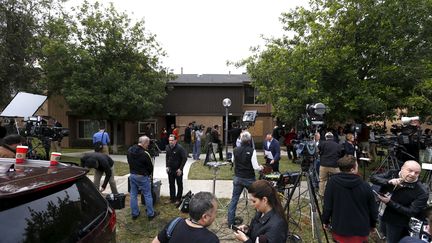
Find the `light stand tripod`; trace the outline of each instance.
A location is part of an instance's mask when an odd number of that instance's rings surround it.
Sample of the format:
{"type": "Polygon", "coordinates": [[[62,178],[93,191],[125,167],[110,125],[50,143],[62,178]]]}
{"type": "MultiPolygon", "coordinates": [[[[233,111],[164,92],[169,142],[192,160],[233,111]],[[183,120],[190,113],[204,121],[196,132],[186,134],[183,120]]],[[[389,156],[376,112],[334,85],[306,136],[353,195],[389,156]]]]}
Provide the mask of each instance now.
{"type": "Polygon", "coordinates": [[[304,207],[309,206],[311,224],[312,232],[313,239],[315,239],[320,243],[322,242],[321,235],[321,229],[324,233],[325,239],[327,243],[329,242],[326,230],[323,228],[322,223],[321,214],[318,201],[313,184],[313,173],[316,172],[312,162],[309,167],[306,171],[302,171],[300,175],[297,179],[293,187],[289,193],[284,209],[286,210],[289,221],[288,226],[288,231],[291,235],[290,226],[289,228],[290,223],[295,225],[296,227],[300,228],[300,224],[301,216],[302,212],[301,211],[304,207]],[[290,216],[290,207],[296,188],[298,188],[297,205],[296,211],[299,213],[299,219],[297,223],[294,218],[290,216]],[[307,190],[301,191],[301,183],[303,176],[306,180],[307,186],[307,190]],[[307,192],[308,201],[309,201],[307,205],[302,205],[302,200],[307,192]]]}
{"type": "Polygon", "coordinates": [[[219,162],[213,161],[215,162],[207,162],[206,165],[213,169],[213,189],[212,191],[214,195],[216,195],[215,192],[217,176],[218,172],[220,168],[220,166],[222,166],[227,165],[232,163],[228,162],[219,162]]]}
{"type": "MultiPolygon", "coordinates": [[[[400,166],[396,155],[396,149],[401,145],[395,144],[389,144],[388,147],[387,152],[387,156],[382,160],[381,164],[377,167],[373,173],[374,174],[378,173],[381,171],[387,171],[391,169],[399,170],[400,166]]],[[[402,150],[398,151],[404,154],[413,159],[415,158],[415,157],[401,149],[402,150]]]]}

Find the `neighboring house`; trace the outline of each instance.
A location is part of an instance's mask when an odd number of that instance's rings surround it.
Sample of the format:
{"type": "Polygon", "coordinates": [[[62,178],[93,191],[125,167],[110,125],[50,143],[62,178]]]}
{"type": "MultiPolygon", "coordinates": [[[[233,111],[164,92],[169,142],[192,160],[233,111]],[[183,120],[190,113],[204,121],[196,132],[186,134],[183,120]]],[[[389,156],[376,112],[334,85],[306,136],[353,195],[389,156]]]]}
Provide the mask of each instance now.
{"type": "MultiPolygon", "coordinates": [[[[219,125],[223,128],[219,131],[224,135],[225,123],[225,109],[222,104],[223,98],[231,98],[232,104],[229,108],[228,124],[230,130],[232,121],[241,121],[245,110],[257,110],[258,114],[255,124],[249,129],[256,142],[262,141],[266,132],[271,132],[274,125],[274,120],[271,116],[271,105],[257,103],[257,91],[250,85],[251,81],[248,75],[244,74],[205,74],[201,75],[191,74],[178,74],[176,79],[167,83],[167,95],[163,103],[163,108],[154,118],[143,121],[120,122],[117,127],[117,145],[128,145],[135,143],[138,137],[145,133],[149,133],[158,139],[162,128],[169,128],[171,124],[176,124],[182,135],[186,126],[192,121],[207,126],[219,125]]],[[[54,117],[60,121],[64,127],[70,128],[70,135],[62,141],[62,146],[69,147],[91,146],[91,139],[94,132],[98,131],[99,122],[82,117],[74,116],[70,111],[65,102],[63,97],[50,97],[41,108],[38,114],[54,117]]],[[[113,141],[114,133],[107,123],[107,129],[113,141]]]]}

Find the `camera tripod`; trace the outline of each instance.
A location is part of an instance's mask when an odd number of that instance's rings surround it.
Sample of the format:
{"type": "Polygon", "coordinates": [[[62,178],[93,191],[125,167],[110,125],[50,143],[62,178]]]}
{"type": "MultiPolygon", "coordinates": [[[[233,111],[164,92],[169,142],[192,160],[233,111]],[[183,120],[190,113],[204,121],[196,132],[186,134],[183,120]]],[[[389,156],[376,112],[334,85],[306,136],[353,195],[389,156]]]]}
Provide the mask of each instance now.
{"type": "MultiPolygon", "coordinates": [[[[399,170],[400,168],[399,160],[396,155],[397,149],[397,148],[401,146],[397,144],[393,144],[389,145],[387,150],[387,154],[381,162],[379,166],[374,170],[372,174],[374,174],[390,170],[392,169],[399,170]]],[[[409,157],[413,159],[415,159],[415,157],[410,154],[406,152],[402,150],[402,148],[398,151],[409,157]]]]}
{"type": "MultiPolygon", "coordinates": [[[[212,226],[213,230],[212,230],[215,234],[219,234],[219,238],[222,240],[232,240],[233,235],[232,230],[228,228],[226,224],[215,221],[212,226]],[[221,234],[223,236],[221,239],[221,234]]],[[[210,166],[208,167],[213,170],[213,186],[212,191],[215,196],[216,194],[216,186],[217,176],[221,166],[229,165],[233,163],[229,162],[219,162],[213,161],[215,162],[208,162],[204,165],[210,166]]],[[[247,218],[249,219],[248,202],[248,194],[245,188],[242,193],[243,197],[239,199],[238,204],[244,201],[245,205],[239,214],[244,214],[244,211],[246,211],[247,218]]],[[[216,198],[218,206],[218,211],[222,212],[222,214],[226,214],[226,211],[229,205],[222,202],[217,198],[216,198]]],[[[235,220],[237,225],[242,223],[243,219],[237,216],[235,220]]]]}
{"type": "Polygon", "coordinates": [[[315,191],[316,189],[313,185],[313,179],[315,171],[315,168],[312,162],[307,170],[301,172],[296,181],[292,187],[288,187],[286,191],[288,195],[284,208],[286,210],[288,221],[288,231],[290,234],[295,231],[290,230],[290,224],[300,229],[300,222],[302,218],[302,209],[309,206],[310,218],[313,239],[320,243],[322,242],[321,233],[324,232],[325,242],[329,242],[326,230],[323,227],[322,221],[321,214],[318,201],[315,191]],[[298,189],[298,195],[294,198],[297,202],[296,211],[299,214],[297,222],[295,219],[290,213],[290,206],[294,196],[296,189],[298,189]],[[302,178],[306,178],[307,189],[302,191],[301,184],[302,178]],[[301,200],[308,197],[308,203],[304,205],[301,200]]]}

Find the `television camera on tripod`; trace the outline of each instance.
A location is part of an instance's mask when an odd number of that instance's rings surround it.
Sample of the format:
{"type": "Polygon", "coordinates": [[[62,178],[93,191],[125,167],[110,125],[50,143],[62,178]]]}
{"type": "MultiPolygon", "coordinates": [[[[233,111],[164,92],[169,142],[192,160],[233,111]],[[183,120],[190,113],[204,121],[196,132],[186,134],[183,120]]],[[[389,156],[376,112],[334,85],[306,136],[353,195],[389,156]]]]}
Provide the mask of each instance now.
{"type": "MultiPolygon", "coordinates": [[[[25,124],[24,128],[19,129],[16,127],[18,133],[22,136],[27,138],[27,144],[29,148],[27,157],[31,159],[39,159],[42,157],[35,152],[37,147],[43,145],[46,154],[45,158],[48,159],[51,142],[55,139],[58,141],[69,135],[69,129],[67,128],[52,126],[54,127],[48,126],[46,121],[40,116],[35,116],[35,114],[46,100],[48,96],[22,92],[18,92],[12,100],[2,112],[0,117],[6,117],[10,119],[23,118],[25,124]],[[32,145],[33,138],[37,138],[40,142],[35,146],[32,145]]],[[[14,124],[18,124],[16,120],[14,124]]]]}
{"type": "Polygon", "coordinates": [[[45,159],[48,159],[51,147],[51,141],[56,141],[60,143],[63,138],[69,136],[69,130],[68,128],[52,126],[48,126],[46,120],[40,116],[35,117],[28,117],[24,118],[25,126],[24,128],[19,130],[19,134],[26,138],[28,144],[30,148],[28,154],[29,158],[37,159],[41,159],[42,156],[36,153],[36,148],[42,145],[45,151],[45,159]],[[37,138],[40,142],[35,146],[33,144],[33,138],[37,138]]]}
{"type": "Polygon", "coordinates": [[[322,224],[321,215],[316,194],[318,177],[315,166],[315,161],[317,161],[317,146],[314,140],[314,135],[324,123],[324,115],[327,109],[325,105],[320,103],[306,105],[306,112],[302,117],[304,124],[303,136],[298,140],[292,140],[298,156],[300,160],[301,172],[286,172],[282,174],[277,178],[273,178],[268,176],[263,179],[276,181],[274,185],[283,196],[284,206],[288,218],[289,238],[292,242],[297,242],[297,237],[294,229],[300,227],[300,222],[304,221],[302,214],[302,208],[309,207],[310,215],[308,216],[312,230],[313,237],[316,242],[322,242],[322,234],[324,234],[326,242],[328,242],[327,232],[323,229],[322,224]],[[307,189],[300,187],[303,178],[305,178],[307,189]],[[299,193],[295,197],[295,192],[299,193]]]}

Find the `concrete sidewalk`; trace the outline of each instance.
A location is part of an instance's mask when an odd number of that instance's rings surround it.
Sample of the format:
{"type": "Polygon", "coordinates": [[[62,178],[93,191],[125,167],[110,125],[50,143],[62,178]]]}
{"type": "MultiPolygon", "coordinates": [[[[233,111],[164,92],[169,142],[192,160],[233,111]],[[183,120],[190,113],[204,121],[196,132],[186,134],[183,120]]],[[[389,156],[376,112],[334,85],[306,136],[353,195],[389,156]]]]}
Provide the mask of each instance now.
{"type": "MultiPolygon", "coordinates": [[[[213,180],[187,180],[191,165],[195,162],[192,158],[188,158],[185,166],[183,172],[184,173],[183,178],[183,193],[185,194],[190,190],[194,193],[201,191],[206,191],[213,192],[213,180]]],[[[154,174],[153,176],[155,180],[161,180],[160,196],[169,196],[169,185],[166,170],[165,164],[166,154],[162,153],[155,158],[154,170],[154,174]]],[[[232,193],[232,180],[217,180],[215,187],[215,193],[218,198],[230,198],[232,193]]],[[[128,193],[128,180],[129,174],[122,176],[115,176],[118,191],[121,193],[128,193]]],[[[126,155],[109,155],[115,161],[127,163],[126,155]]],[[[65,153],[64,156],[78,157],[82,157],[85,152],[83,153],[65,153]]],[[[108,183],[108,185],[104,193],[111,193],[111,190],[108,183]]],[[[93,181],[93,175],[87,176],[93,181]]],[[[101,184],[104,180],[104,176],[101,180],[101,184]]],[[[92,150],[87,152],[93,152],[92,150]]],[[[201,155],[202,158],[205,155],[201,155]]]]}

